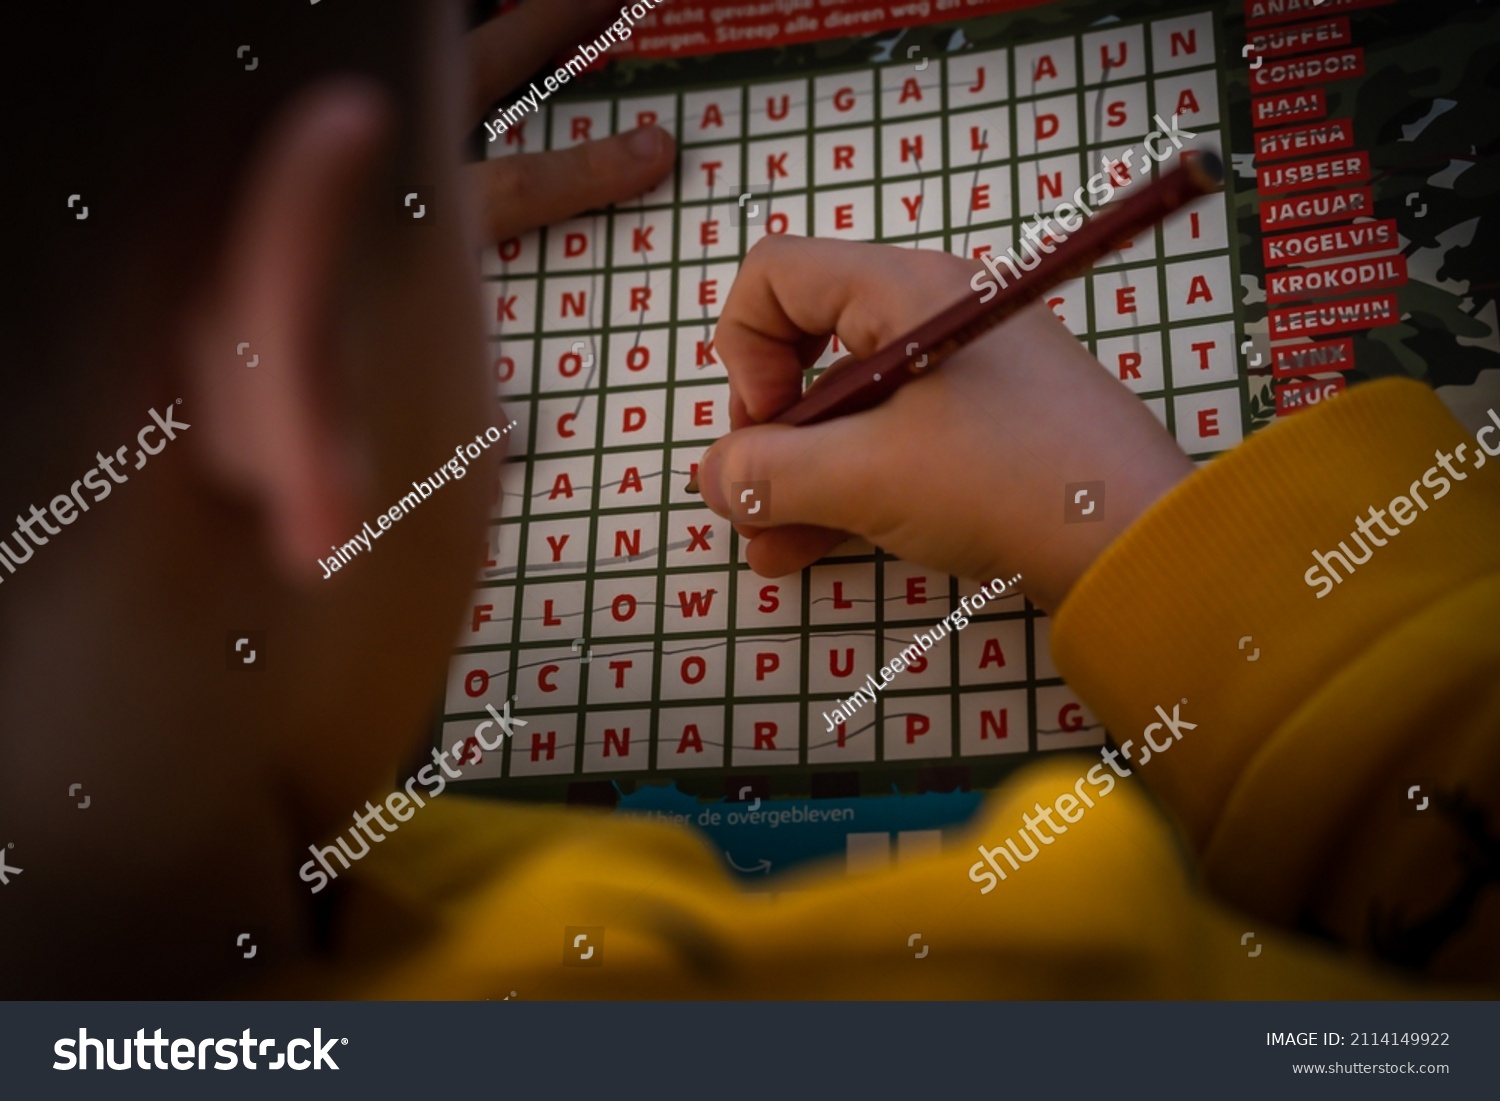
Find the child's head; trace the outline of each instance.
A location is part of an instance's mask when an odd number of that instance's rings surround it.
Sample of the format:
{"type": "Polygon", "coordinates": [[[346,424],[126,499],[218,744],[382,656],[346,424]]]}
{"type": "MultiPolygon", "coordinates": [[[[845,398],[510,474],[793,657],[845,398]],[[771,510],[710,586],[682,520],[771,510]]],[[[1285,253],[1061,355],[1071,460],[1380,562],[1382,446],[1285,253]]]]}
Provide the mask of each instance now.
{"type": "MultiPolygon", "coordinates": [[[[479,561],[501,444],[462,464],[453,448],[504,422],[486,377],[475,278],[476,226],[458,169],[467,93],[458,3],[267,4],[262,0],[175,0],[151,5],[105,5],[81,19],[63,4],[25,5],[6,32],[34,64],[6,74],[7,140],[29,156],[6,167],[5,305],[0,324],[0,537],[11,534],[13,516],[90,495],[77,481],[128,442],[112,495],[77,513],[0,584],[0,806],[29,890],[9,893],[0,922],[0,967],[23,989],[59,997],[108,964],[72,951],[94,937],[100,897],[122,902],[116,937],[143,968],[239,925],[276,926],[294,910],[295,853],[361,805],[411,751],[444,678],[445,658],[479,561]],[[443,464],[455,478],[326,581],[319,564],[443,464]],[[154,408],[191,427],[138,467],[135,440],[154,408]],[[236,664],[233,636],[255,632],[262,654],[249,669],[236,664]],[[80,781],[94,798],[86,815],[59,794],[80,781]]],[[[148,996],[138,976],[120,990],[148,996]]]]}

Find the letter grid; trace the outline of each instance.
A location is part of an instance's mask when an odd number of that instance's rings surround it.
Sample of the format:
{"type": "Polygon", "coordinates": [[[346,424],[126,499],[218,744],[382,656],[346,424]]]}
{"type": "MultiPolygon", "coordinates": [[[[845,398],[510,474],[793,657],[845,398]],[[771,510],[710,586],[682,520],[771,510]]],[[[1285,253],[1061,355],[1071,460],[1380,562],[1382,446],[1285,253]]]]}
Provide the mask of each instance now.
{"type": "MultiPolygon", "coordinates": [[[[1113,171],[1122,194],[1157,170],[1142,149],[1156,113],[1199,135],[1187,145],[1219,144],[1221,111],[1212,18],[1205,14],[1109,27],[1009,48],[960,53],[928,64],[893,63],[743,83],[599,98],[558,96],[489,146],[494,157],[559,148],[655,122],[680,141],[677,169],[647,196],[485,249],[481,269],[495,391],[518,424],[493,512],[482,572],[451,663],[439,744],[461,744],[466,779],[495,781],[720,780],[790,768],[867,770],[886,762],[952,766],[1102,742],[1104,732],[1052,666],[1048,619],[1014,595],[987,606],[964,631],[948,635],[835,731],[824,718],[977,588],[852,542],[797,576],[767,581],[748,570],[739,536],[683,488],[705,448],[728,429],[728,389],[713,330],[746,250],[767,233],[886,241],[977,258],[1019,244],[1024,223],[1072,198],[1096,171],[1113,171]],[[473,739],[475,725],[511,697],[521,725],[501,750],[485,753],[473,739]]],[[[1236,344],[1226,196],[1206,198],[1048,297],[1055,314],[1199,457],[1240,441],[1244,379],[1236,344]]],[[[818,367],[843,353],[833,340],[818,367]]]]}

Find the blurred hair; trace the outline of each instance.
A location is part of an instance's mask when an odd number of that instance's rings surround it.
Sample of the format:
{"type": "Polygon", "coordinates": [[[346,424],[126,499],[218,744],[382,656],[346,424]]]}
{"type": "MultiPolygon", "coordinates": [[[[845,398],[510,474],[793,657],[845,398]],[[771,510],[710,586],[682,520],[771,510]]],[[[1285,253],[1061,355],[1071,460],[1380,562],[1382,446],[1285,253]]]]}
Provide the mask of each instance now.
{"type": "Polygon", "coordinates": [[[322,77],[351,73],[373,79],[388,90],[399,111],[398,162],[412,155],[429,19],[420,0],[364,0],[311,5],[305,0],[156,0],[78,5],[44,0],[8,10],[0,74],[7,154],[0,168],[0,198],[6,219],[0,279],[0,461],[34,466],[59,455],[58,425],[81,418],[119,392],[120,351],[150,355],[158,351],[140,342],[208,273],[246,166],[264,129],[290,97],[322,77]],[[89,210],[85,221],[66,205],[74,193],[89,210]]]}

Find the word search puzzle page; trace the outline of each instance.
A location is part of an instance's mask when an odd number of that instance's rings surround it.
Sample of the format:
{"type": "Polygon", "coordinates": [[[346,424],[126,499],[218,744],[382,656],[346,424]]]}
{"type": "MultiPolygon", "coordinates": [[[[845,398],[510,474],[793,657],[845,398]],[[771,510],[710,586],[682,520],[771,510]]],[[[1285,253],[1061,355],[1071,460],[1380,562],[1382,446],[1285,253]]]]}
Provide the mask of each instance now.
{"type": "MultiPolygon", "coordinates": [[[[1240,442],[1250,431],[1344,386],[1341,370],[1308,380],[1328,345],[1367,339],[1285,329],[1314,311],[1267,306],[1264,193],[1277,189],[1263,167],[1277,155],[1248,137],[1288,133],[1298,119],[1297,66],[1279,65],[1279,86],[1247,58],[1257,20],[1312,19],[1293,2],[1264,14],[1262,5],[951,4],[957,23],[921,4],[923,19],[893,22],[892,5],[840,4],[843,25],[811,2],[806,20],[777,16],[773,47],[705,53],[719,23],[689,4],[670,35],[656,14],[609,67],[572,83],[484,146],[489,157],[553,150],[656,122],[679,142],[676,170],[650,194],[486,249],[481,269],[496,394],[516,426],[470,615],[453,655],[438,739],[442,748],[464,743],[464,785],[509,797],[628,805],[633,793],[662,788],[695,800],[823,799],[981,791],[1036,754],[1102,744],[1106,732],[1051,664],[1048,618],[1012,593],[987,605],[833,731],[824,717],[988,579],[952,579],[854,540],[797,576],[769,580],[748,570],[741,539],[684,487],[705,448],[729,429],[727,372],[714,344],[715,325],[747,250],[767,234],[806,235],[947,251],[972,259],[1020,246],[1022,224],[1072,198],[1098,172],[1107,172],[1119,198],[1172,166],[1182,149],[1219,148],[1232,167],[1225,191],[1196,203],[1047,296],[1050,309],[1201,463],[1240,442]],[[474,725],[507,702],[526,723],[494,753],[473,741],[474,725]],[[1179,145],[1160,167],[1142,151],[1150,135],[1175,119],[1179,145]],[[878,12],[887,23],[863,33],[855,12],[878,12]],[[1230,134],[1231,86],[1244,139],[1230,134]]],[[[1328,3],[1336,43],[1358,40],[1361,15],[1381,5],[1328,3]]],[[[1325,115],[1338,100],[1337,86],[1309,77],[1325,115]]],[[[1298,136],[1286,150],[1311,164],[1324,150],[1298,136]]],[[[1324,331],[1378,328],[1378,317],[1324,331]]],[[[818,365],[843,354],[834,340],[818,365]]]]}

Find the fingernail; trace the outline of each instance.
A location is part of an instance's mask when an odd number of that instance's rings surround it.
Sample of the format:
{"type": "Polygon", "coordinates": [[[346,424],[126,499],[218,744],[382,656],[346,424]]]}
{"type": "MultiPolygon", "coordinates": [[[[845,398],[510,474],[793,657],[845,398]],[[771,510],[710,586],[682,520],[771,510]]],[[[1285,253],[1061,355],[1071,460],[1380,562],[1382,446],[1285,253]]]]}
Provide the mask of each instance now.
{"type": "Polygon", "coordinates": [[[654,160],[659,156],[662,146],[663,131],[658,126],[651,125],[638,128],[629,134],[626,145],[632,155],[642,160],[654,160]]]}

